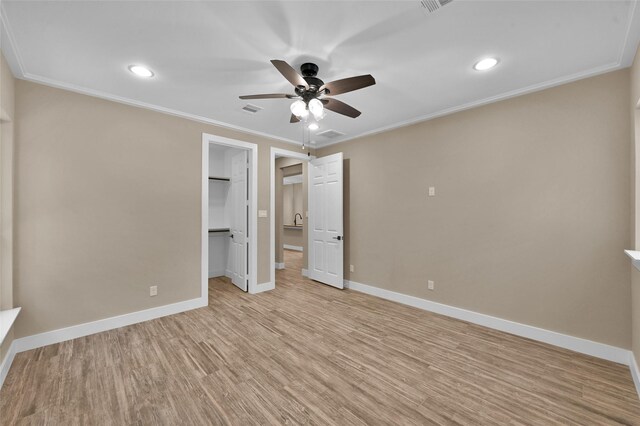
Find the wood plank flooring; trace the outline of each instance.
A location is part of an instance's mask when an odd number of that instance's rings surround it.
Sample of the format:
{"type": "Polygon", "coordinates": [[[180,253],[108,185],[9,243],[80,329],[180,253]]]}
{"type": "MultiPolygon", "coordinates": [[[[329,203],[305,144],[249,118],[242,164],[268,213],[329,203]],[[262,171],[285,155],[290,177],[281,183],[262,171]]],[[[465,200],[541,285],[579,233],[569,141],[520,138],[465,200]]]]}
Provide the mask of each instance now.
{"type": "Polygon", "coordinates": [[[277,289],[260,295],[244,294],[224,279],[210,280],[210,303],[208,307],[18,354],[0,393],[0,425],[205,425],[209,424],[422,425],[537,425],[572,424],[587,425],[640,424],[640,405],[627,367],[354,292],[339,290],[300,278],[301,253],[286,251],[286,269],[277,272],[277,289]]]}

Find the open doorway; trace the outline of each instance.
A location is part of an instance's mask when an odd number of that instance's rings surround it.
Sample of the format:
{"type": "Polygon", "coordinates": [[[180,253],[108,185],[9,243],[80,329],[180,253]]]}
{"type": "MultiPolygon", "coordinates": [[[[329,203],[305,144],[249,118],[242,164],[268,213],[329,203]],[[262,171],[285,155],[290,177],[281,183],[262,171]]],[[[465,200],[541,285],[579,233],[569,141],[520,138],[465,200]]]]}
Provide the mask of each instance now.
{"type": "Polygon", "coordinates": [[[301,277],[306,273],[308,234],[308,230],[306,226],[308,205],[308,184],[307,169],[309,159],[313,158],[304,153],[300,153],[271,147],[271,242],[271,282],[275,283],[276,277],[275,269],[286,269],[287,275],[301,277]]]}
{"type": "Polygon", "coordinates": [[[276,178],[276,187],[275,191],[276,201],[275,211],[276,221],[276,269],[288,269],[301,275],[307,251],[307,235],[308,231],[305,225],[305,218],[307,209],[307,162],[303,160],[281,157],[275,160],[276,178]]]}
{"type": "Polygon", "coordinates": [[[257,252],[257,184],[256,180],[257,154],[257,145],[203,133],[202,194],[202,265],[203,294],[208,294],[209,285],[234,286],[239,290],[252,293],[256,292],[257,252]]]}
{"type": "MultiPolygon", "coordinates": [[[[284,168],[302,162],[304,172],[302,183],[307,185],[306,196],[302,196],[307,205],[303,207],[303,250],[301,270],[297,277],[304,276],[318,282],[342,289],[344,285],[343,259],[344,255],[343,210],[343,157],[341,152],[319,158],[277,148],[271,148],[270,168],[271,172],[270,210],[271,214],[270,246],[271,254],[271,282],[276,284],[276,268],[286,268],[286,254],[282,237],[276,242],[280,229],[285,225],[278,220],[277,207],[283,204],[278,195],[277,187],[282,180],[284,184],[284,168]],[[281,245],[283,249],[283,256],[277,259],[276,254],[281,245]]],[[[293,278],[291,273],[285,269],[287,279],[293,278]]]]}

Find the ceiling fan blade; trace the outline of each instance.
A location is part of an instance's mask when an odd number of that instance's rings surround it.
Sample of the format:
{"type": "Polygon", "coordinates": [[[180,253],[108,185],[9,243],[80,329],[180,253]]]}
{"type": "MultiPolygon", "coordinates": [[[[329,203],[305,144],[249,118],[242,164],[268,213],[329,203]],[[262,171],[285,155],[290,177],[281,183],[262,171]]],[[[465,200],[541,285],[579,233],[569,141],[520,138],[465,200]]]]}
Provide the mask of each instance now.
{"type": "Polygon", "coordinates": [[[326,98],[321,100],[325,108],[340,114],[353,118],[355,118],[362,114],[361,112],[347,104],[343,102],[333,98],[326,98]]]}
{"type": "Polygon", "coordinates": [[[283,98],[288,98],[290,99],[297,96],[294,95],[277,93],[274,94],[265,94],[247,95],[239,96],[240,99],[264,99],[283,98]]]}
{"type": "Polygon", "coordinates": [[[324,84],[319,90],[320,93],[323,89],[328,89],[327,95],[336,95],[360,89],[376,84],[375,79],[370,75],[362,75],[338,80],[324,84]]]}
{"type": "Polygon", "coordinates": [[[300,121],[294,114],[291,114],[290,123],[296,123],[300,121]]]}
{"type": "Polygon", "coordinates": [[[295,71],[289,64],[284,61],[280,60],[271,60],[271,62],[278,70],[289,82],[295,86],[302,86],[309,90],[309,86],[302,76],[295,71]]]}

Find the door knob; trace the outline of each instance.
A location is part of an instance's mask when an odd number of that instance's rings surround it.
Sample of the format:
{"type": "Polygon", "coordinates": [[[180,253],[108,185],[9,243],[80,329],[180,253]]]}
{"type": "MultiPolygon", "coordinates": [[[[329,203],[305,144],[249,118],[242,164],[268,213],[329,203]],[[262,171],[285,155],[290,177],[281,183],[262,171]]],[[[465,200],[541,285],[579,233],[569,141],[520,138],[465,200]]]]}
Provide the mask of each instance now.
{"type": "Polygon", "coordinates": [[[340,241],[344,238],[342,236],[338,236],[336,237],[332,237],[332,238],[337,240],[340,241]]]}

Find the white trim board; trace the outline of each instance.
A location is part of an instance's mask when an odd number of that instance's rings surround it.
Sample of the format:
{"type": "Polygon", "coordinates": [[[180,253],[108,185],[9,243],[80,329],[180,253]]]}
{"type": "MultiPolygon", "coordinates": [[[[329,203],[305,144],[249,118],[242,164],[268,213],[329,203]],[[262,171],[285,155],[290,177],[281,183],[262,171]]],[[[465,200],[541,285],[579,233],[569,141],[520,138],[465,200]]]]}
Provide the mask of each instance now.
{"type": "Polygon", "coordinates": [[[4,358],[0,364],[0,389],[1,389],[11,366],[16,353],[16,346],[14,340],[11,344],[7,353],[4,358]]]}
{"type": "Polygon", "coordinates": [[[283,248],[289,250],[303,252],[303,247],[301,246],[296,246],[285,244],[283,244],[283,248]]]}
{"type": "Polygon", "coordinates": [[[632,377],[636,390],[637,393],[640,397],[640,370],[636,361],[634,354],[630,350],[629,357],[629,365],[632,377]]]}
{"type": "Polygon", "coordinates": [[[275,289],[275,282],[273,281],[269,282],[261,283],[257,285],[255,290],[250,292],[252,294],[257,294],[262,292],[269,291],[275,289]]]}
{"type": "Polygon", "coordinates": [[[538,341],[628,366],[630,362],[630,351],[625,349],[572,336],[495,317],[435,302],[352,281],[345,280],[345,287],[357,291],[410,306],[472,323],[538,341]]]}
{"type": "Polygon", "coordinates": [[[94,334],[175,314],[207,306],[208,300],[201,298],[197,298],[171,304],[134,312],[99,320],[50,331],[13,340],[17,353],[94,334]]]}
{"type": "Polygon", "coordinates": [[[224,277],[228,277],[229,275],[227,270],[225,269],[221,269],[219,270],[212,271],[208,274],[208,278],[224,277]]]}

